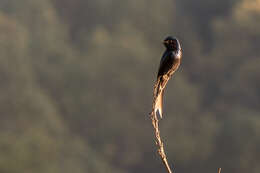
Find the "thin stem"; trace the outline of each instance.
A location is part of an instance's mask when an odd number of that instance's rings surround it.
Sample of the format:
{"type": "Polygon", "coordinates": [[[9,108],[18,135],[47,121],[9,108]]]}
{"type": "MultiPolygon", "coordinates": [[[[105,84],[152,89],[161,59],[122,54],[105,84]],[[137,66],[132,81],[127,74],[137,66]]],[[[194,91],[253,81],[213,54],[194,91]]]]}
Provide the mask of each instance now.
{"type": "Polygon", "coordinates": [[[155,138],[155,142],[158,148],[158,152],[168,172],[169,173],[174,173],[171,170],[171,169],[168,163],[166,155],[164,151],[164,148],[163,143],[160,136],[159,125],[159,121],[157,117],[154,112],[153,110],[152,113],[150,115],[152,122],[152,124],[154,128],[155,138]]]}

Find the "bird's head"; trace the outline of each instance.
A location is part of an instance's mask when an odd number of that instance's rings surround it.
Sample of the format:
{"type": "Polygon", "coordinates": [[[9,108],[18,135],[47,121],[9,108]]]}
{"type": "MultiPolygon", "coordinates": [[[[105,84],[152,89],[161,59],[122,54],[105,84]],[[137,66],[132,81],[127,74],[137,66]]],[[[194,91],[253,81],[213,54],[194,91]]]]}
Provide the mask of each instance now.
{"type": "Polygon", "coordinates": [[[163,41],[163,43],[167,49],[175,51],[177,51],[181,49],[180,44],[177,38],[176,38],[169,36],[163,41]]]}

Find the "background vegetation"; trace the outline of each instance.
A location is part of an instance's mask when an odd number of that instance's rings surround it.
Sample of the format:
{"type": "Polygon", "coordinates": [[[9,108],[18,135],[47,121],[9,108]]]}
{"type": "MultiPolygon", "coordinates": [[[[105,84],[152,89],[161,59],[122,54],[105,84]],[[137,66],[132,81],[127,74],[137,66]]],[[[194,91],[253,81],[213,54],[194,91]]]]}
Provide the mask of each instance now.
{"type": "Polygon", "coordinates": [[[194,172],[192,173],[213,172],[220,166],[225,173],[260,172],[260,82],[259,78],[260,68],[259,50],[260,40],[260,0],[220,0],[216,1],[200,0],[195,1],[179,0],[150,1],[146,0],[86,0],[0,0],[0,169],[1,173],[96,173],[139,173],[162,172],[164,168],[156,154],[151,124],[148,114],[151,109],[152,89],[161,55],[164,49],[161,42],[168,34],[176,36],[180,39],[184,51],[182,66],[167,86],[165,101],[165,115],[161,124],[162,132],[169,161],[177,173],[194,172]]]}

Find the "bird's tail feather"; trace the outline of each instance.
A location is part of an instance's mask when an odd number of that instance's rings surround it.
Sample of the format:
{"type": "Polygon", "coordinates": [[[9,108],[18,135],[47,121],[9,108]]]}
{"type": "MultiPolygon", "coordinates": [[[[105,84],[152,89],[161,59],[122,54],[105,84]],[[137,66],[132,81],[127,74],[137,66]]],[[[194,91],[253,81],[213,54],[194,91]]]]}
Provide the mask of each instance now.
{"type": "Polygon", "coordinates": [[[162,82],[162,78],[158,78],[154,87],[154,91],[153,106],[153,110],[152,112],[158,117],[162,118],[163,108],[162,110],[163,102],[163,88],[161,88],[162,86],[161,87],[162,82]]]}
{"type": "Polygon", "coordinates": [[[163,89],[158,95],[155,101],[155,112],[158,118],[159,115],[160,117],[161,119],[163,115],[163,107],[162,109],[163,105],[163,91],[164,93],[163,89]]]}

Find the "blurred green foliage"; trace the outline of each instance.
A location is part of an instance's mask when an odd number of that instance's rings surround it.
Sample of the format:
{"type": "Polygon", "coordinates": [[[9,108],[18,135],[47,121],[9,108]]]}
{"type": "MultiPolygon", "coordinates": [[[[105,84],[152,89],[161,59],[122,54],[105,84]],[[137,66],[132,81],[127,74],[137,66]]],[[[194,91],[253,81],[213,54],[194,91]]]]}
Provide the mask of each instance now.
{"type": "Polygon", "coordinates": [[[0,173],[29,173],[33,172],[64,173],[92,173],[111,172],[115,173],[146,172],[158,172],[164,169],[157,155],[153,138],[152,127],[148,114],[151,109],[152,89],[161,55],[164,49],[160,41],[170,34],[178,37],[181,41],[184,53],[182,66],[167,86],[165,97],[164,118],[160,123],[170,164],[175,167],[176,172],[213,172],[219,167],[228,172],[259,172],[260,140],[260,80],[258,80],[260,71],[259,49],[260,39],[260,0],[226,0],[212,1],[200,0],[192,2],[187,0],[178,1],[114,0],[85,1],[81,0],[47,0],[43,1],[27,0],[0,0],[0,7],[0,126],[0,173]]]}

